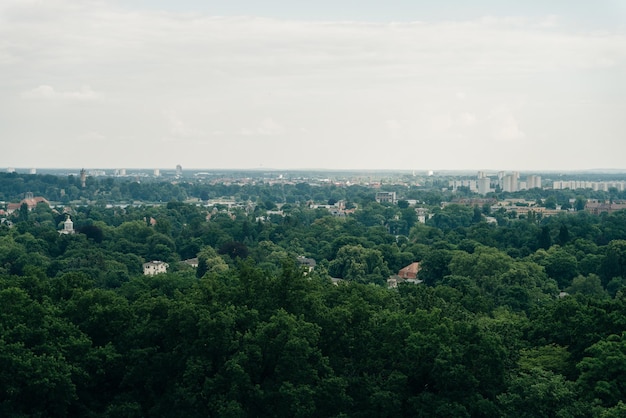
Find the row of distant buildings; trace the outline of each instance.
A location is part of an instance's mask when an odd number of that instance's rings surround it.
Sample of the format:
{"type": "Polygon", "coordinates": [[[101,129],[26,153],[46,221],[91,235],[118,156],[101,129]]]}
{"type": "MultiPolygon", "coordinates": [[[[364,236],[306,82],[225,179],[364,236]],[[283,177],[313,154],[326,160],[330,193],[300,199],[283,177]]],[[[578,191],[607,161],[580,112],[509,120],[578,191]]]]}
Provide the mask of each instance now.
{"type": "Polygon", "coordinates": [[[460,187],[466,187],[471,191],[480,194],[485,195],[495,190],[494,186],[498,186],[503,192],[513,192],[542,187],[542,180],[540,175],[528,175],[524,181],[520,180],[520,176],[519,172],[515,172],[507,173],[503,171],[499,172],[497,180],[487,176],[482,170],[477,173],[477,179],[453,180],[449,180],[449,186],[454,192],[460,187]]]}
{"type": "MultiPolygon", "coordinates": [[[[502,171],[498,173],[497,179],[486,176],[485,172],[479,171],[476,179],[449,180],[449,188],[455,191],[460,187],[466,187],[471,191],[479,194],[484,195],[494,191],[495,187],[499,187],[503,192],[513,192],[538,188],[543,188],[542,179],[540,175],[528,175],[523,181],[520,177],[519,172],[513,172],[507,173],[502,171]]],[[[578,189],[590,189],[596,191],[603,191],[608,192],[610,188],[614,188],[620,192],[626,190],[626,181],[595,181],[573,180],[559,180],[552,182],[552,189],[557,190],[569,189],[573,190],[578,189]]]]}
{"type": "Polygon", "coordinates": [[[614,188],[621,192],[626,190],[626,181],[603,181],[599,182],[589,181],[569,180],[571,181],[554,181],[552,187],[552,188],[556,190],[567,189],[591,189],[595,191],[603,191],[608,192],[610,188],[614,188]]]}

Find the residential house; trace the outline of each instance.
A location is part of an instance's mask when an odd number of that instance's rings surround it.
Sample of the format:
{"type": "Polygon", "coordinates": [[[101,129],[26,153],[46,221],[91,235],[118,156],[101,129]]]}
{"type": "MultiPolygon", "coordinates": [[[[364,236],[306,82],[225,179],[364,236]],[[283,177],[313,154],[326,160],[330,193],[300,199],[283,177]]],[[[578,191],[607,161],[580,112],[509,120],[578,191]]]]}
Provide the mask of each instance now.
{"type": "Polygon", "coordinates": [[[417,279],[417,275],[420,269],[419,262],[414,262],[398,271],[398,274],[390,276],[387,280],[387,286],[390,288],[397,288],[398,284],[403,283],[410,283],[417,284],[422,283],[422,280],[417,279]]]}
{"type": "Polygon", "coordinates": [[[193,268],[197,268],[198,266],[199,261],[197,257],[189,259],[187,259],[181,262],[193,268]]]}
{"type": "Polygon", "coordinates": [[[419,271],[420,267],[420,266],[418,262],[414,262],[409,265],[403,268],[398,271],[398,276],[406,280],[407,279],[417,279],[417,275],[419,271]]]}
{"type": "Polygon", "coordinates": [[[144,275],[155,275],[161,273],[166,273],[169,266],[168,264],[162,261],[153,260],[143,264],[143,269],[144,275]]]}
{"type": "Polygon", "coordinates": [[[10,214],[17,210],[19,210],[22,204],[26,204],[29,211],[35,209],[39,203],[44,203],[49,206],[49,201],[43,197],[39,196],[34,197],[32,193],[28,192],[23,200],[18,203],[11,203],[7,204],[7,213],[10,214]]]}
{"type": "Polygon", "coordinates": [[[381,203],[389,203],[396,204],[397,202],[396,192],[386,192],[382,191],[376,193],[375,198],[376,202],[381,203]]]}
{"type": "Polygon", "coordinates": [[[297,259],[298,263],[306,270],[305,275],[313,271],[316,266],[316,262],[315,260],[311,258],[307,258],[303,256],[298,256],[297,259]]]}

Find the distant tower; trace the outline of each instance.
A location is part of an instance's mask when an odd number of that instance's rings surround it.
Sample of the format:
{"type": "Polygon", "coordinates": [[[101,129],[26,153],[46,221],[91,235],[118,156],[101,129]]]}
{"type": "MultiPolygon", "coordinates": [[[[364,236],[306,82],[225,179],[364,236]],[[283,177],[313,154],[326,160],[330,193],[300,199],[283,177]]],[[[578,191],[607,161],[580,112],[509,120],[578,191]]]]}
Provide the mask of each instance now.
{"type": "Polygon", "coordinates": [[[528,175],[527,178],[527,187],[528,189],[537,188],[541,188],[541,176],[535,175],[528,175]]]}
{"type": "Polygon", "coordinates": [[[485,195],[491,191],[490,186],[490,178],[488,177],[482,176],[484,177],[480,177],[477,181],[477,185],[478,193],[482,195],[485,195]]]}
{"type": "Polygon", "coordinates": [[[159,177],[160,175],[160,169],[157,168],[156,170],[155,168],[153,173],[155,177],[159,177]]]}
{"type": "Polygon", "coordinates": [[[87,187],[86,186],[86,172],[84,168],[80,170],[81,186],[83,188],[87,187]]]}
{"type": "Polygon", "coordinates": [[[64,220],[63,230],[59,231],[59,233],[65,235],[74,234],[75,232],[73,228],[73,223],[69,215],[65,215],[67,216],[65,222],[64,220]]]}
{"type": "Polygon", "coordinates": [[[180,164],[176,166],[176,177],[182,177],[182,167],[180,164]]]}
{"type": "Polygon", "coordinates": [[[37,172],[36,168],[31,168],[29,171],[30,174],[33,175],[37,173],[37,172]]]}

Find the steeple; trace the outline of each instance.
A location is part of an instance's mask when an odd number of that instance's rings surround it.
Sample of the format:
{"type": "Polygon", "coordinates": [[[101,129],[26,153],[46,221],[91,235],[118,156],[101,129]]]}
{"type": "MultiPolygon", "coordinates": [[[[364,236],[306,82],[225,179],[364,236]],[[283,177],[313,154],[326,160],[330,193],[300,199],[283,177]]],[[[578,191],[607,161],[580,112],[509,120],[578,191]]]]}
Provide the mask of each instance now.
{"type": "Polygon", "coordinates": [[[63,230],[59,231],[60,234],[64,234],[66,235],[75,233],[75,231],[73,227],[73,223],[71,219],[69,213],[67,216],[66,214],[66,219],[64,222],[63,230]]]}

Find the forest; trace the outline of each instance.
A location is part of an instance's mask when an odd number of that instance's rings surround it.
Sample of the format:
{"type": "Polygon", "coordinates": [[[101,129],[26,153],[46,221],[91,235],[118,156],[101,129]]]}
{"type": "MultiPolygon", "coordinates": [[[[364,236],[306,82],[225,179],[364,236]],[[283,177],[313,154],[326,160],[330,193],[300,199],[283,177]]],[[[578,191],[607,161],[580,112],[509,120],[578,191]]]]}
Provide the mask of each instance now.
{"type": "MultiPolygon", "coordinates": [[[[132,187],[170,198],[161,205],[106,206],[102,203],[51,208],[44,203],[29,211],[24,205],[0,226],[0,416],[172,417],[626,417],[626,210],[598,216],[579,210],[548,217],[526,216],[519,219],[481,207],[456,204],[441,205],[442,191],[407,190],[431,208],[433,216],[422,224],[411,206],[375,203],[372,191],[361,186],[313,188],[306,184],[280,188],[262,185],[225,191],[226,186],[154,184],[135,186],[110,182],[110,192],[129,193],[132,187]],[[257,201],[254,207],[228,209],[181,202],[187,197],[203,193],[205,197],[241,194],[257,201]],[[328,201],[346,199],[359,209],[343,218],[299,203],[308,199],[328,201]],[[412,262],[420,262],[419,284],[405,283],[389,289],[386,278],[412,262]],[[141,264],[152,260],[168,262],[168,273],[144,276],[141,264]],[[297,262],[298,255],[317,260],[311,273],[297,262]],[[68,215],[74,223],[75,234],[59,234],[68,215]],[[280,203],[282,215],[265,213],[280,203]],[[183,261],[197,257],[197,268],[183,261]],[[487,222],[486,215],[497,217],[497,223],[487,222]]],[[[5,175],[7,201],[26,187],[5,175]]],[[[58,193],[58,185],[47,177],[31,179],[58,193]]],[[[73,178],[65,190],[82,190],[73,178]]],[[[537,199],[551,197],[536,189],[537,199]]]]}

